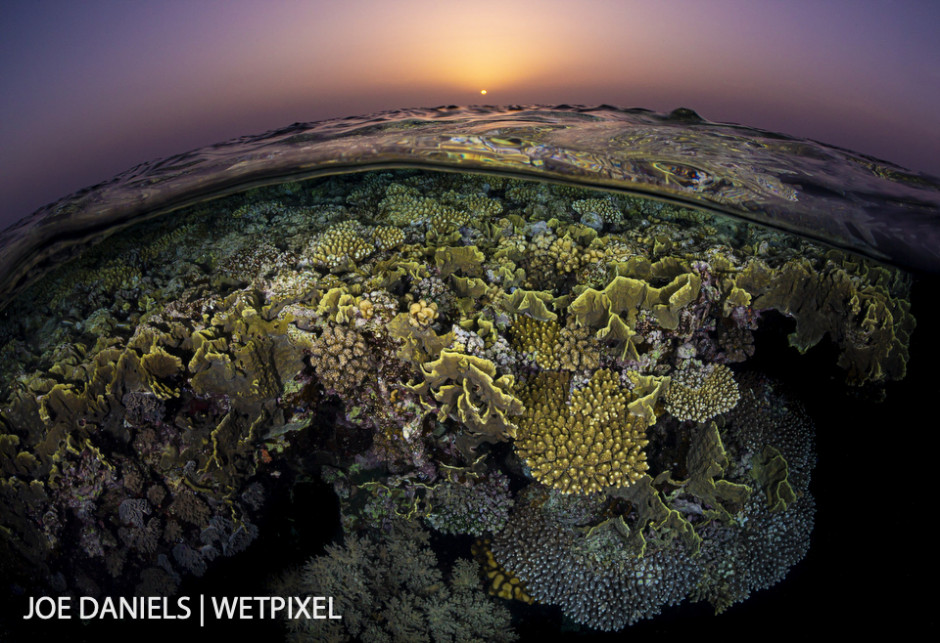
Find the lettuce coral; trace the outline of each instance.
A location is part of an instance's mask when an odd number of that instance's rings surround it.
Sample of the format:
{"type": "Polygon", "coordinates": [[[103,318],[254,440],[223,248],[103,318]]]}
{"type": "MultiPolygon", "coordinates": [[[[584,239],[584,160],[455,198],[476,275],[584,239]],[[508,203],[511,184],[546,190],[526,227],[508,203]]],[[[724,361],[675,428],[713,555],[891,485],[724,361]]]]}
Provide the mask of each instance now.
{"type": "Polygon", "coordinates": [[[739,272],[728,277],[723,285],[729,297],[746,297],[754,310],[775,310],[796,319],[796,327],[789,337],[790,344],[804,353],[827,336],[840,347],[838,364],[847,371],[850,383],[860,385],[904,378],[909,357],[909,339],[915,325],[908,301],[896,293],[905,290],[904,280],[891,271],[852,260],[842,253],[831,250],[820,266],[805,258],[793,258],[776,269],[760,261],[753,261],[739,272]]]}
{"type": "Polygon", "coordinates": [[[701,278],[692,272],[677,275],[667,286],[657,288],[642,280],[617,275],[603,290],[588,288],[569,304],[569,312],[580,326],[596,329],[596,338],[614,343],[618,348],[622,359],[636,361],[640,359],[637,350],[636,329],[641,312],[648,313],[658,327],[668,330],[677,330],[680,311],[700,296],[701,278]]]}
{"type": "Polygon", "coordinates": [[[462,423],[471,432],[486,440],[504,440],[516,437],[516,426],[511,417],[521,414],[523,410],[522,402],[513,395],[514,379],[511,375],[497,376],[496,366],[490,360],[445,349],[437,360],[425,364],[420,368],[425,380],[411,388],[425,400],[432,400],[440,404],[438,414],[441,419],[450,416],[462,423]]]}

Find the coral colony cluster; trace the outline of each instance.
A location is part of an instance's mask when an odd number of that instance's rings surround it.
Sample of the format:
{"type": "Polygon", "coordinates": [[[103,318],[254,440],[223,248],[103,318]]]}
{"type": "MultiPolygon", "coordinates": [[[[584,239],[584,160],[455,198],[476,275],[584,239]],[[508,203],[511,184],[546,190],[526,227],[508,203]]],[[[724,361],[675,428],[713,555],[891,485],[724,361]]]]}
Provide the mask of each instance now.
{"type": "Polygon", "coordinates": [[[651,200],[496,176],[399,171],[353,174],[257,189],[137,225],[47,275],[5,308],[0,319],[0,538],[2,576],[40,593],[171,595],[185,577],[210,573],[216,560],[244,552],[256,537],[278,476],[303,467],[332,486],[339,500],[344,538],[278,581],[279,593],[333,595],[342,620],[293,621],[297,640],[513,640],[509,606],[557,606],[570,623],[616,631],[683,601],[709,601],[718,612],[779,581],[806,554],[815,514],[809,487],[815,460],[813,423],[779,385],[748,368],[756,331],[767,319],[787,320],[790,344],[803,352],[826,338],[851,384],[873,387],[904,376],[912,327],[906,278],[891,269],[748,224],[651,200]],[[431,535],[477,542],[450,563],[431,547],[431,535]]]}

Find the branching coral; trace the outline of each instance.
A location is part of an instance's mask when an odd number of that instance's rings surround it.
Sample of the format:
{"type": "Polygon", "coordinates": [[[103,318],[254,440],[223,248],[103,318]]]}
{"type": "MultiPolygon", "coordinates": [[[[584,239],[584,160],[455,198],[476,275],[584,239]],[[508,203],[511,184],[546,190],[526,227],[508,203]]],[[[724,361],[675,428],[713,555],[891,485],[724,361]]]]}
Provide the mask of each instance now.
{"type": "Polygon", "coordinates": [[[666,605],[679,603],[693,587],[698,574],[698,565],[676,540],[642,556],[630,548],[623,537],[628,530],[599,529],[586,532],[566,523],[560,518],[533,505],[523,505],[514,512],[506,529],[493,540],[493,553],[496,561],[520,578],[529,594],[539,602],[559,605],[567,616],[576,622],[601,630],[618,630],[639,620],[654,616],[666,605]]]}
{"type": "Polygon", "coordinates": [[[676,372],[672,377],[666,397],[666,410],[680,420],[689,420],[704,422],[722,413],[730,411],[738,402],[740,396],[737,384],[730,369],[723,364],[705,366],[700,368],[692,367],[676,372]]]}
{"type": "Polygon", "coordinates": [[[543,369],[572,371],[593,370],[599,366],[601,354],[599,344],[592,338],[592,334],[587,328],[578,328],[572,324],[562,327],[555,321],[540,321],[525,315],[518,315],[508,329],[514,348],[543,369]]]}
{"type": "Polygon", "coordinates": [[[325,388],[336,391],[343,395],[351,393],[362,383],[373,369],[373,363],[368,345],[363,335],[354,329],[331,323],[325,327],[321,335],[314,340],[310,348],[312,365],[325,388]]]}
{"type": "Polygon", "coordinates": [[[558,368],[558,355],[557,351],[560,331],[559,324],[551,321],[541,322],[524,315],[516,317],[509,329],[509,333],[515,348],[537,363],[540,368],[547,369],[558,368]]]}
{"type": "Polygon", "coordinates": [[[628,486],[641,477],[648,467],[644,448],[648,443],[645,434],[646,422],[629,412],[630,395],[619,386],[618,378],[610,371],[602,369],[595,373],[585,387],[568,395],[569,375],[554,373],[540,373],[524,391],[523,398],[527,410],[520,422],[519,434],[515,444],[517,452],[524,459],[537,480],[562,492],[588,494],[614,487],[628,486]]]}
{"type": "Polygon", "coordinates": [[[412,524],[397,522],[387,537],[380,541],[367,537],[348,536],[344,546],[329,546],[326,555],[310,560],[304,568],[283,580],[277,592],[284,595],[324,595],[334,597],[333,610],[343,618],[339,620],[294,619],[287,622],[293,641],[322,640],[358,640],[363,641],[416,640],[459,643],[485,640],[499,642],[516,640],[508,610],[481,591],[476,564],[463,559],[455,563],[446,582],[433,552],[428,545],[428,534],[412,524]]]}
{"type": "Polygon", "coordinates": [[[852,382],[874,384],[904,376],[912,323],[905,279],[887,268],[672,206],[563,186],[541,185],[499,177],[390,171],[318,178],[315,183],[274,186],[207,204],[124,234],[28,291],[0,316],[0,548],[15,583],[41,576],[46,590],[81,592],[92,579],[115,578],[113,589],[172,592],[186,574],[212,573],[215,558],[242,551],[255,536],[257,512],[265,510],[268,479],[284,485],[291,471],[319,470],[339,496],[347,543],[309,566],[315,593],[343,596],[344,636],[490,640],[505,635],[506,620],[477,590],[476,570],[461,562],[447,584],[416,526],[394,528],[385,542],[368,527],[423,521],[437,531],[435,538],[487,534],[493,541],[486,571],[503,595],[559,605],[566,616],[594,628],[617,630],[689,595],[711,601],[719,611],[780,578],[805,553],[814,515],[808,481],[813,467],[812,426],[798,409],[731,362],[747,362],[768,309],[792,318],[791,344],[803,351],[830,337],[852,382]]]}
{"type": "MultiPolygon", "coordinates": [[[[682,468],[689,478],[676,481],[665,471],[654,479],[646,475],[628,488],[611,489],[605,497],[556,496],[533,484],[518,497],[506,528],[494,536],[491,548],[495,563],[519,579],[526,592],[538,601],[559,605],[569,618],[597,629],[617,629],[658,613],[665,606],[687,598],[710,601],[718,612],[746,598],[754,591],[777,583],[806,553],[813,524],[813,500],[806,490],[809,469],[796,468],[791,476],[782,455],[771,446],[755,454],[742,446],[756,437],[750,428],[755,419],[737,411],[728,429],[733,447],[726,449],[715,425],[695,427],[682,468]],[[617,515],[613,498],[631,509],[617,515]]],[[[780,439],[774,428],[786,430],[786,405],[777,395],[769,394],[781,412],[779,418],[767,420],[760,432],[766,442],[780,439]]],[[[806,463],[813,449],[811,440],[802,444],[793,459],[806,463]]]]}
{"type": "Polygon", "coordinates": [[[392,250],[400,246],[405,240],[404,232],[398,227],[392,226],[379,226],[373,233],[373,242],[376,248],[381,251],[387,251],[392,250]]]}
{"type": "Polygon", "coordinates": [[[359,226],[354,222],[349,221],[336,224],[320,235],[307,251],[314,264],[334,270],[346,270],[352,268],[360,261],[370,256],[375,251],[376,246],[368,241],[361,235],[359,226]]]}
{"type": "Polygon", "coordinates": [[[428,524],[439,531],[451,534],[464,534],[480,536],[486,533],[496,533],[504,527],[512,504],[509,488],[509,478],[497,472],[482,479],[472,478],[462,481],[453,478],[442,482],[434,487],[429,498],[431,508],[426,518],[428,524]]]}
{"type": "Polygon", "coordinates": [[[623,218],[622,212],[608,199],[592,198],[575,201],[572,203],[572,207],[581,217],[582,223],[585,223],[586,218],[593,216],[608,224],[613,224],[620,223],[623,218]]]}

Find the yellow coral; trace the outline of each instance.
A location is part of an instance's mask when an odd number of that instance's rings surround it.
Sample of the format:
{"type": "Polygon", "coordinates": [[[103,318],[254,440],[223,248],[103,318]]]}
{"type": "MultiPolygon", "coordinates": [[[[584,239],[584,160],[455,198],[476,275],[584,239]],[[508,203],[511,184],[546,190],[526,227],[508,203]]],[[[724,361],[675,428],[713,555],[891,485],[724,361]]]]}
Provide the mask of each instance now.
{"type": "Polygon", "coordinates": [[[484,254],[475,246],[439,247],[435,252],[435,263],[439,270],[441,278],[445,278],[457,272],[470,276],[482,276],[482,265],[485,259],[484,254]]]}
{"type": "Polygon", "coordinates": [[[321,335],[311,345],[311,363],[325,388],[335,390],[341,394],[348,393],[358,387],[373,370],[373,365],[369,349],[362,334],[351,328],[331,324],[326,327],[321,335]]]}
{"type": "Polygon", "coordinates": [[[518,315],[508,329],[515,349],[530,356],[539,367],[548,370],[565,370],[572,371],[596,369],[600,363],[599,345],[591,338],[592,333],[587,328],[578,328],[571,324],[563,328],[555,321],[541,321],[525,315],[518,315]]]}
{"type": "Polygon", "coordinates": [[[556,348],[560,332],[560,327],[558,323],[553,321],[539,321],[524,315],[518,315],[509,329],[514,347],[521,352],[530,355],[539,366],[544,369],[557,368],[556,348]]]}
{"type": "Polygon", "coordinates": [[[312,260],[316,265],[334,270],[349,268],[350,264],[354,264],[370,256],[375,251],[375,246],[362,238],[355,223],[347,221],[335,225],[323,233],[319,237],[312,245],[309,252],[312,260]]]}
{"type": "Polygon", "coordinates": [[[740,397],[739,389],[731,371],[727,366],[711,364],[700,368],[690,368],[680,371],[672,377],[666,398],[666,410],[679,420],[693,420],[699,422],[704,422],[735,407],[740,397]]]}
{"type": "Polygon", "coordinates": [[[570,371],[576,371],[584,369],[589,370],[596,369],[600,363],[600,351],[598,343],[593,340],[591,331],[586,328],[578,328],[570,321],[567,326],[561,329],[559,336],[559,346],[556,352],[557,358],[557,368],[570,371]]]}
{"type": "Polygon", "coordinates": [[[393,226],[379,226],[373,233],[373,242],[376,248],[381,251],[385,251],[394,249],[400,246],[405,240],[404,232],[400,228],[393,226]]]}
{"type": "Polygon", "coordinates": [[[557,314],[548,310],[548,304],[552,303],[553,298],[551,292],[543,291],[531,291],[518,288],[509,295],[504,295],[501,303],[507,312],[514,314],[526,315],[540,321],[553,321],[557,319],[557,314]]]}
{"type": "Polygon", "coordinates": [[[496,376],[496,365],[489,360],[451,350],[443,350],[437,360],[424,364],[421,369],[425,381],[410,388],[425,399],[432,398],[440,404],[438,415],[441,420],[449,415],[466,425],[470,430],[485,439],[505,440],[516,436],[516,427],[509,417],[521,414],[523,410],[522,402],[513,395],[514,378],[510,375],[496,376]]]}
{"type": "Polygon", "coordinates": [[[367,299],[361,299],[358,304],[359,311],[361,315],[365,319],[371,319],[374,315],[375,311],[375,307],[371,301],[367,299]]]}
{"type": "Polygon", "coordinates": [[[555,257],[555,268],[560,272],[569,273],[579,269],[581,264],[579,255],[580,247],[571,239],[567,237],[555,239],[547,251],[555,257]]]}
{"type": "Polygon", "coordinates": [[[527,592],[523,583],[513,574],[501,566],[495,559],[490,549],[491,542],[489,538],[483,538],[476,541],[471,547],[471,551],[483,569],[489,584],[488,590],[490,595],[496,596],[508,600],[518,600],[527,604],[534,604],[534,599],[527,592]]]}
{"type": "Polygon", "coordinates": [[[431,325],[438,316],[438,308],[437,304],[433,302],[429,304],[423,299],[418,302],[412,303],[409,309],[409,323],[416,327],[424,328],[431,325]]]}
{"type": "Polygon", "coordinates": [[[612,487],[627,487],[640,478],[648,468],[644,447],[649,443],[645,435],[646,423],[629,412],[630,395],[620,387],[617,375],[608,369],[597,370],[587,385],[568,396],[570,374],[543,372],[536,376],[523,395],[526,411],[521,421],[515,447],[537,480],[564,493],[590,494],[612,487]]]}
{"type": "Polygon", "coordinates": [[[554,290],[573,274],[577,275],[587,268],[601,265],[606,256],[601,242],[594,240],[593,236],[596,232],[583,226],[573,225],[563,229],[557,228],[537,235],[530,241],[523,244],[514,239],[500,240],[500,249],[494,254],[497,260],[511,260],[523,268],[526,278],[526,287],[535,289],[554,290]]]}

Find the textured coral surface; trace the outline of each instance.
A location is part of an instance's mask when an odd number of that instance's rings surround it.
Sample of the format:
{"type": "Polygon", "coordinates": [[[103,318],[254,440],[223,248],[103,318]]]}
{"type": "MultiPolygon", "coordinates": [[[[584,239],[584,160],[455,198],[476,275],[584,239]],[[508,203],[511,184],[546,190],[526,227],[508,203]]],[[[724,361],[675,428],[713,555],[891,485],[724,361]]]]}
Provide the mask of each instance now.
{"type": "Polygon", "coordinates": [[[175,593],[186,578],[211,575],[221,559],[241,555],[257,538],[274,496],[289,494],[297,481],[321,478],[338,497],[343,539],[279,586],[337,595],[349,618],[292,634],[299,640],[512,640],[509,612],[533,601],[577,626],[615,631],[684,601],[709,601],[718,613],[782,579],[807,552],[815,515],[809,480],[815,464],[813,424],[796,402],[751,368],[758,333],[784,330],[794,357],[821,344],[849,383],[870,392],[905,375],[913,326],[905,274],[742,222],[639,198],[500,177],[397,171],[348,175],[262,188],[200,205],[117,234],[45,276],[0,313],[0,572],[31,592],[162,595],[175,593]],[[476,561],[438,562],[444,542],[468,560],[476,537],[476,561]]]}

